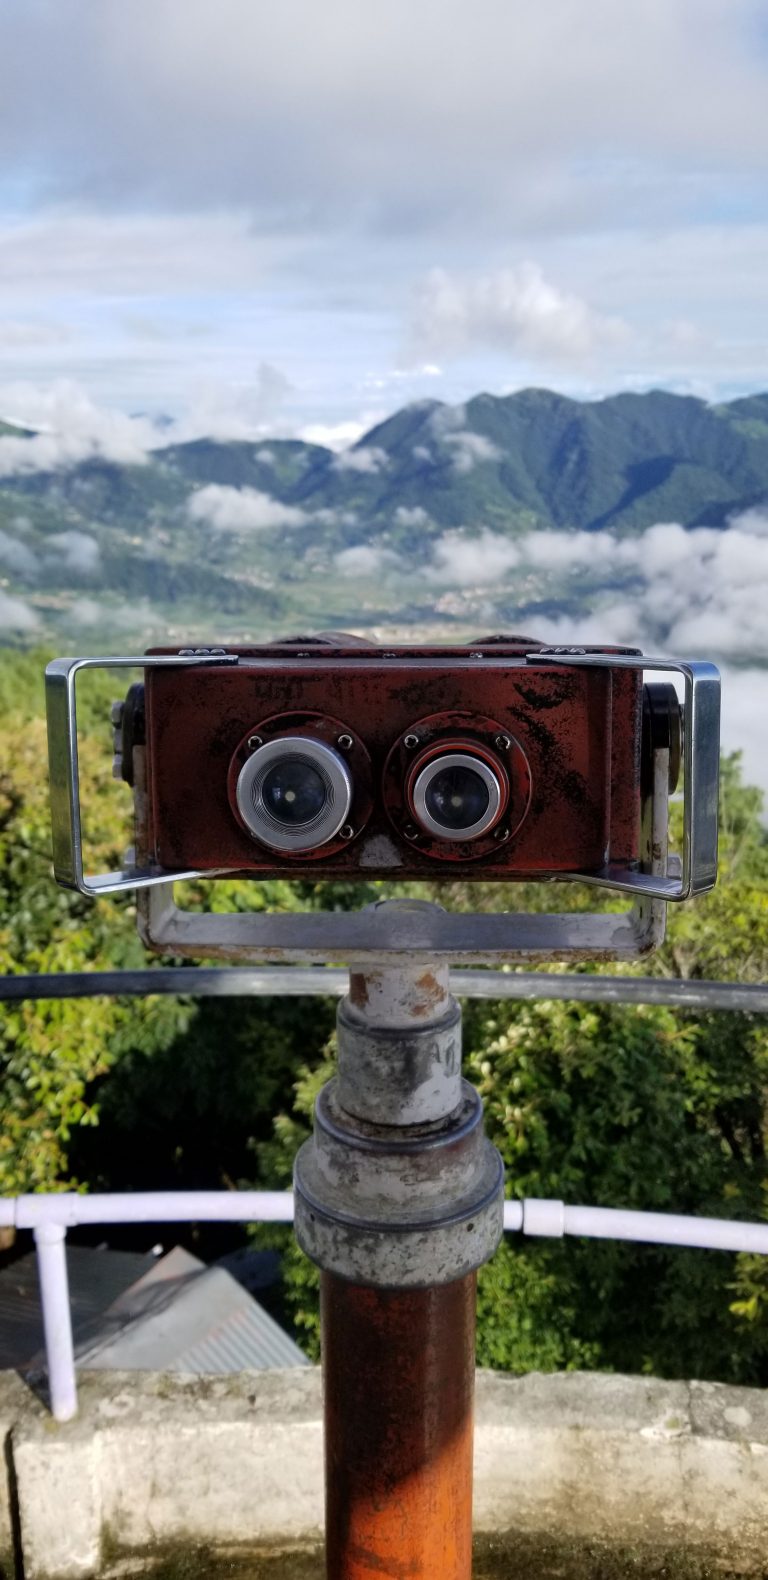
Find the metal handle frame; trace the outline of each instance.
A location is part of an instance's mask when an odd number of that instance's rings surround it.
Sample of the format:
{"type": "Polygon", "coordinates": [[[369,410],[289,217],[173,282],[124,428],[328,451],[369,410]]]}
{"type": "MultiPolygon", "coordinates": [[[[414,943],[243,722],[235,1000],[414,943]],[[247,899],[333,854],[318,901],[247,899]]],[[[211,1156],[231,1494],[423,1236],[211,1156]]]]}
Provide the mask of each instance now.
{"type": "Polygon", "coordinates": [[[84,871],[76,700],[76,679],[81,670],[168,667],[188,668],[193,666],[237,664],[237,655],[188,654],[168,656],[65,658],[55,659],[46,667],[45,680],[54,874],[58,882],[91,898],[138,890],[175,880],[192,879],[222,875],[194,870],[170,872],[153,868],[135,868],[99,875],[86,875],[84,871]]]}
{"type": "Polygon", "coordinates": [[[581,650],[542,651],[527,655],[527,662],[640,671],[655,670],[680,674],[685,682],[683,721],[683,837],[681,878],[659,877],[608,866],[599,873],[572,873],[568,877],[584,883],[644,897],[680,902],[713,887],[717,877],[721,683],[718,668],[707,660],[678,661],[638,656],[588,653],[581,650]]]}
{"type": "MultiPolygon", "coordinates": [[[[526,655],[527,663],[577,667],[662,671],[680,674],[684,680],[684,758],[682,871],[679,877],[606,866],[602,871],[565,873],[562,881],[576,881],[629,894],[638,899],[679,902],[712,887],[716,879],[719,766],[720,675],[710,661],[677,661],[632,655],[590,653],[583,650],[545,650],[526,655]]],[[[46,669],[46,700],[49,750],[54,871],[58,882],[91,898],[134,891],[188,879],[219,877],[234,869],[169,871],[152,867],[135,868],[98,875],[85,875],[80,796],[76,693],[77,674],[86,669],[233,666],[239,662],[238,655],[206,652],[192,654],[70,658],[55,659],[46,669]]]]}

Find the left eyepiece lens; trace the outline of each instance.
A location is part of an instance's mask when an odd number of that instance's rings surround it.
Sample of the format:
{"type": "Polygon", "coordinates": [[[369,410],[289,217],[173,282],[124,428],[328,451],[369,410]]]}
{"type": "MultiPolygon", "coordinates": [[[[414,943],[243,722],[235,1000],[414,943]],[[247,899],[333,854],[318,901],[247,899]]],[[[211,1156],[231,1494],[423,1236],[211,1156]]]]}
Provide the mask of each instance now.
{"type": "Polygon", "coordinates": [[[321,814],[325,806],[328,790],[327,780],[311,763],[294,758],[288,758],[269,769],[262,782],[261,794],[265,809],[272,818],[291,827],[297,827],[312,821],[321,814]]]}
{"type": "Polygon", "coordinates": [[[250,832],[262,843],[275,850],[289,853],[312,850],[333,839],[347,819],[353,796],[353,784],[347,765],[338,753],[321,741],[306,737],[281,737],[262,745],[254,751],[242,768],[237,782],[236,797],[239,812],[250,832]]]}

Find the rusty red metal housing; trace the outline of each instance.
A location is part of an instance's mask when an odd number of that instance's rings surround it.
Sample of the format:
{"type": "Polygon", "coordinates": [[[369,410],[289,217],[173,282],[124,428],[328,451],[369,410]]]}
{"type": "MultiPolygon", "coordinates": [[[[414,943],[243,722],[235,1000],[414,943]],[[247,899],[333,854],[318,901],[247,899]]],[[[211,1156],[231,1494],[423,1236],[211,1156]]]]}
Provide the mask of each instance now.
{"type": "Polygon", "coordinates": [[[164,869],[230,870],[261,877],[296,875],[338,879],[423,878],[439,875],[474,880],[513,881],[600,870],[607,862],[637,865],[640,815],[641,678],[634,671],[545,665],[525,658],[537,644],[490,640],[467,647],[404,647],[381,649],[340,638],[315,646],[306,641],[234,649],[241,662],[195,670],[154,669],[146,672],[147,752],[151,802],[150,850],[164,869]],[[346,753],[355,786],[350,835],[298,857],[269,850],[246,831],[233,809],[232,788],[251,737],[278,730],[283,719],[286,733],[314,733],[326,742],[349,735],[354,745],[346,753]],[[406,835],[407,785],[413,754],[405,767],[403,737],[416,732],[423,752],[442,734],[467,739],[467,731],[486,752],[500,753],[489,731],[509,736],[516,748],[508,759],[500,752],[509,781],[508,837],[452,844],[406,835]],[[432,717],[433,736],[422,726],[432,717]]]}

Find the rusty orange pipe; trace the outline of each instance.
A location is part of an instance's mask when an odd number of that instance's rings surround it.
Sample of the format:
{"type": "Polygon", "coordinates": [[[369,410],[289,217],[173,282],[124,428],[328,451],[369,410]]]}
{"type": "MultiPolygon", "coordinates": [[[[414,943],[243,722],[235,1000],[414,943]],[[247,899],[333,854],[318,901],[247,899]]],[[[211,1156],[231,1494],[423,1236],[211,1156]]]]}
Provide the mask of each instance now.
{"type": "Polygon", "coordinates": [[[475,1348],[476,1274],[446,1285],[422,1290],[393,1291],[356,1286],[326,1272],[322,1274],[321,1302],[325,1412],[327,1580],[471,1580],[473,1408],[475,1348]]]}

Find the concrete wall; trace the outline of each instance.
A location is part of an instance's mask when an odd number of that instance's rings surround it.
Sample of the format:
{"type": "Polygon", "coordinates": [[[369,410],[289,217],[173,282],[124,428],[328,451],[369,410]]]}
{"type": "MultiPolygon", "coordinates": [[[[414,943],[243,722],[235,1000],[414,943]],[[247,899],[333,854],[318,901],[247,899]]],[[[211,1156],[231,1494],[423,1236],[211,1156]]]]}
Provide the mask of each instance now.
{"type": "MultiPolygon", "coordinates": [[[[154,1374],[90,1373],[81,1378],[81,1410],[76,1421],[58,1426],[15,1376],[0,1373],[0,1427],[5,1447],[6,1478],[0,1487],[0,1550],[8,1576],[22,1555],[24,1580],[68,1580],[99,1575],[106,1559],[166,1547],[243,1547],[275,1539],[317,1539],[322,1527],[322,1439],[319,1377],[316,1371],[298,1370],[203,1379],[154,1374]]],[[[666,1383],[647,1379],[578,1374],[520,1378],[482,1372],[478,1377],[476,1452],[476,1527],[481,1532],[515,1531],[610,1542],[707,1549],[733,1566],[762,1568],[768,1544],[768,1399],[762,1392],[703,1383],[666,1383]]]]}

